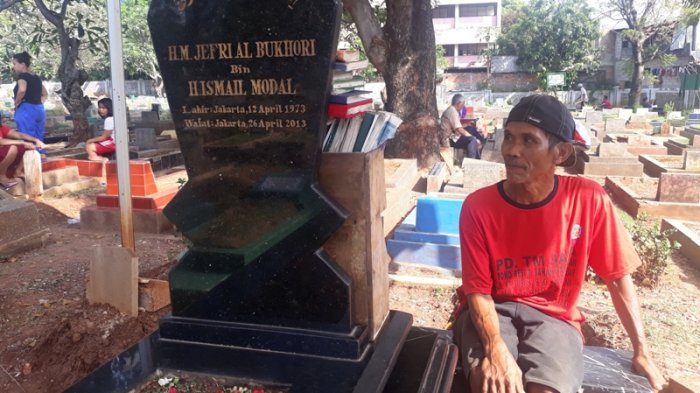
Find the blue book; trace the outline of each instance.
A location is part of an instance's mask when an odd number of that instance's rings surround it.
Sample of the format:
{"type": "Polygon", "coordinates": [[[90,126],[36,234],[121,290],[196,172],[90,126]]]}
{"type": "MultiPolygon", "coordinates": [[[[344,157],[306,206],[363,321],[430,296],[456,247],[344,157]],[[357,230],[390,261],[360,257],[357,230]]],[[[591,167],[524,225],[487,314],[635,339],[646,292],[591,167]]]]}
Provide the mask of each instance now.
{"type": "Polygon", "coordinates": [[[368,98],[362,95],[371,93],[370,91],[362,90],[351,90],[351,91],[335,94],[330,95],[328,101],[329,103],[346,104],[350,104],[358,102],[368,98]]]}

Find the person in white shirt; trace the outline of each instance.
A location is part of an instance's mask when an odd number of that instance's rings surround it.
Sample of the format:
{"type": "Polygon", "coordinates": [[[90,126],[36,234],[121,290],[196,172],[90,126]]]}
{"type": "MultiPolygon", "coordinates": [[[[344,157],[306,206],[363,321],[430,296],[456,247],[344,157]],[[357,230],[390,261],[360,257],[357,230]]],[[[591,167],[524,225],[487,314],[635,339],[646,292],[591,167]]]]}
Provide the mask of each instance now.
{"type": "Polygon", "coordinates": [[[580,93],[577,102],[577,109],[582,109],[588,101],[588,97],[587,92],[585,88],[582,83],[579,83],[578,86],[580,89],[580,93]]]}
{"type": "Polygon", "coordinates": [[[105,162],[110,160],[104,156],[115,152],[116,146],[113,137],[114,124],[112,104],[112,100],[109,98],[103,98],[98,101],[98,113],[104,120],[104,129],[101,135],[87,140],[85,147],[89,160],[94,161],[100,161],[105,162]]]}

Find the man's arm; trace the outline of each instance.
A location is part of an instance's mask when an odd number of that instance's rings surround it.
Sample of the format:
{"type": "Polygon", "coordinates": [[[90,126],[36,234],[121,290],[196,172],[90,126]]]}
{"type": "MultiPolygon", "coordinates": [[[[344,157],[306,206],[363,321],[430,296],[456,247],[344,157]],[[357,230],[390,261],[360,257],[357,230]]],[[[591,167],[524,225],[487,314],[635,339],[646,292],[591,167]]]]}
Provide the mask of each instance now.
{"type": "Polygon", "coordinates": [[[633,366],[637,372],[643,373],[647,378],[655,391],[661,390],[666,382],[662,374],[653,361],[646,341],[639,303],[631,276],[628,274],[621,278],[614,280],[606,281],[607,286],[617,313],[631,341],[634,353],[633,358],[633,366]]]}
{"type": "Polygon", "coordinates": [[[10,138],[18,140],[22,140],[27,141],[40,148],[45,148],[45,146],[43,142],[36,138],[27,134],[20,132],[16,130],[12,130],[6,135],[10,138]]]}
{"type": "Polygon", "coordinates": [[[505,392],[510,393],[523,393],[522,372],[507,347],[500,334],[499,324],[494,302],[492,296],[480,294],[468,294],[467,301],[470,317],[480,337],[484,350],[484,358],[479,366],[473,370],[470,378],[476,378],[475,383],[481,381],[480,392],[487,393],[505,392]]]}
{"type": "Polygon", "coordinates": [[[18,79],[17,82],[18,91],[17,91],[14,104],[15,110],[17,109],[22,102],[26,93],[27,83],[24,79],[18,79]]]}
{"type": "Polygon", "coordinates": [[[43,83],[42,84],[41,101],[43,104],[47,99],[48,97],[48,93],[43,83]]]}

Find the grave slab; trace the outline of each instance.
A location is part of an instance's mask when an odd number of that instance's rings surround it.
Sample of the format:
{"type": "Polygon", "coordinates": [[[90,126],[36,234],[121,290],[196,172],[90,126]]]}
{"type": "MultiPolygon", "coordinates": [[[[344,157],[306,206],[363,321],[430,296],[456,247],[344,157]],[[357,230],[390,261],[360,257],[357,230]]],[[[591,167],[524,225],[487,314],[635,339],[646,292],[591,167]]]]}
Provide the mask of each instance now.
{"type": "Polygon", "coordinates": [[[597,149],[597,153],[598,157],[620,157],[628,155],[627,150],[629,144],[607,142],[609,143],[602,143],[598,145],[597,149]]]}
{"type": "Polygon", "coordinates": [[[657,198],[658,202],[678,202],[685,203],[700,204],[700,174],[680,173],[662,173],[660,177],[657,198]]]}
{"type": "Polygon", "coordinates": [[[603,157],[590,156],[582,152],[574,165],[575,173],[594,176],[642,176],[644,167],[642,163],[638,161],[635,157],[603,157]]]}
{"type": "Polygon", "coordinates": [[[652,217],[667,218],[683,220],[693,220],[700,216],[700,203],[662,202],[640,198],[636,193],[624,185],[620,178],[610,177],[606,177],[605,182],[606,188],[610,190],[611,197],[618,206],[633,217],[637,217],[642,213],[652,217]]]}
{"type": "Polygon", "coordinates": [[[602,112],[594,111],[587,111],[586,114],[585,119],[585,123],[588,124],[603,123],[604,121],[603,114],[602,112]]]}
{"type": "Polygon", "coordinates": [[[445,181],[446,177],[448,173],[447,165],[443,162],[437,162],[431,169],[427,175],[426,188],[426,193],[431,193],[440,191],[445,181]]]}
{"type": "Polygon", "coordinates": [[[680,253],[687,257],[689,261],[697,267],[700,267],[700,236],[688,226],[691,225],[697,225],[697,222],[693,223],[690,223],[686,221],[666,218],[663,218],[661,224],[661,231],[671,229],[676,231],[672,233],[669,238],[680,243],[680,253]]]}
{"type": "Polygon", "coordinates": [[[605,133],[613,133],[625,131],[626,119],[606,119],[605,124],[605,133]]]}
{"type": "Polygon", "coordinates": [[[462,187],[466,193],[470,193],[476,190],[498,182],[505,178],[505,165],[503,164],[483,160],[469,159],[464,159],[462,167],[463,176],[462,187]]]}
{"type": "Polygon", "coordinates": [[[151,128],[135,128],[134,132],[135,144],[138,148],[140,150],[156,149],[158,147],[156,141],[156,136],[155,129],[151,128]]]}
{"type": "MultiPolygon", "coordinates": [[[[686,150],[700,150],[700,147],[696,147],[690,146],[686,143],[680,141],[669,139],[662,144],[668,149],[668,155],[683,155],[686,150]]],[[[682,140],[687,140],[686,138],[682,140]]]]}
{"type": "Polygon", "coordinates": [[[39,213],[34,203],[27,201],[16,199],[8,193],[0,190],[0,222],[5,224],[0,226],[0,256],[6,256],[33,249],[42,247],[49,241],[50,233],[48,229],[41,227],[39,220],[39,213]]]}
{"type": "Polygon", "coordinates": [[[700,171],[700,150],[686,150],[684,153],[683,164],[683,168],[687,171],[700,171]]]}
{"type": "Polygon", "coordinates": [[[416,208],[416,229],[418,232],[458,234],[459,225],[459,217],[463,201],[459,199],[442,198],[430,196],[418,198],[416,208]]]}
{"type": "MultiPolygon", "coordinates": [[[[459,276],[461,265],[459,239],[457,233],[425,232],[417,229],[418,206],[408,215],[394,233],[393,237],[387,241],[387,249],[394,265],[405,265],[441,269],[450,275],[459,276]]],[[[462,200],[455,200],[461,204],[462,200]]]]}

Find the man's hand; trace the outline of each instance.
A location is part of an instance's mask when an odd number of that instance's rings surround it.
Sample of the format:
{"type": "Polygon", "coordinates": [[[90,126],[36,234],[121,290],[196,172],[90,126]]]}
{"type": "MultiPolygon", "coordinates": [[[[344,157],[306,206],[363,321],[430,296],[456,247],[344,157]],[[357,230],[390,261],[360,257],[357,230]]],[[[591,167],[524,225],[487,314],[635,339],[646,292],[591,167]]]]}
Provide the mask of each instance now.
{"type": "Polygon", "coordinates": [[[471,372],[476,380],[474,382],[478,383],[480,378],[481,384],[478,391],[485,393],[524,393],[522,378],[522,372],[516,362],[512,355],[503,342],[496,345],[493,351],[484,358],[479,366],[471,372]]]}
{"type": "Polygon", "coordinates": [[[655,391],[661,390],[665,382],[665,379],[651,358],[646,341],[638,299],[631,276],[628,274],[615,280],[605,281],[610,292],[612,301],[618,315],[631,341],[634,352],[632,361],[634,369],[638,372],[644,374],[647,378],[655,391]]]}
{"type": "Polygon", "coordinates": [[[30,150],[35,150],[36,148],[37,147],[33,144],[29,142],[24,142],[23,144],[25,149],[30,150]]]}
{"type": "Polygon", "coordinates": [[[38,140],[37,139],[34,143],[35,146],[40,149],[44,149],[46,147],[44,143],[42,141],[38,140]]]}
{"type": "Polygon", "coordinates": [[[655,392],[657,392],[663,389],[667,383],[666,379],[650,357],[643,355],[635,355],[632,360],[634,370],[639,373],[644,375],[648,379],[651,386],[655,392]]]}

